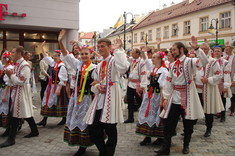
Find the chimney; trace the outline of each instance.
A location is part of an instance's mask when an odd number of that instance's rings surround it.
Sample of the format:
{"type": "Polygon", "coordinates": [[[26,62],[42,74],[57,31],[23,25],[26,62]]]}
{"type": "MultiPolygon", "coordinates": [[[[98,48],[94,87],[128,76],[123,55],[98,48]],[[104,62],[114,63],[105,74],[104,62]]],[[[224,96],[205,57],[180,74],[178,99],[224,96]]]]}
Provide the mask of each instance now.
{"type": "Polygon", "coordinates": [[[167,8],[167,5],[165,3],[163,6],[163,9],[167,8]]]}

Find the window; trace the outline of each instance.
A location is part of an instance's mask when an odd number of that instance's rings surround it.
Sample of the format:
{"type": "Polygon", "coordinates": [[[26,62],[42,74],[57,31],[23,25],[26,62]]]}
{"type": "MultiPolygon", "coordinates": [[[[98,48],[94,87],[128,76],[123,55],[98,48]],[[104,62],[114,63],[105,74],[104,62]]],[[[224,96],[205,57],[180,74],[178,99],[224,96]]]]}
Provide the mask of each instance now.
{"type": "Polygon", "coordinates": [[[231,26],[231,12],[225,12],[220,14],[221,22],[221,26],[220,24],[221,28],[230,28],[231,26]]]}
{"type": "Polygon", "coordinates": [[[3,39],[3,32],[4,31],[0,30],[0,40],[3,39]]]}
{"type": "Polygon", "coordinates": [[[187,35],[185,34],[190,34],[190,21],[185,21],[184,24],[184,34],[187,35]]]}
{"type": "Polygon", "coordinates": [[[140,42],[143,42],[145,37],[144,34],[144,32],[141,32],[140,35],[140,42]]]}
{"type": "Polygon", "coordinates": [[[161,28],[157,28],[156,31],[156,36],[157,38],[161,38],[161,28]]]}
{"type": "Polygon", "coordinates": [[[148,41],[152,41],[152,30],[149,30],[148,33],[148,41]]]}
{"type": "Polygon", "coordinates": [[[208,23],[208,17],[202,17],[204,18],[200,18],[200,31],[203,32],[207,32],[209,26],[208,23]]]}
{"type": "Polygon", "coordinates": [[[134,43],[137,43],[137,33],[135,33],[134,36],[134,43]]]}
{"type": "Polygon", "coordinates": [[[6,36],[7,40],[19,40],[19,32],[10,31],[6,31],[6,36]]]}
{"type": "Polygon", "coordinates": [[[178,24],[173,24],[172,27],[172,36],[178,36],[178,24]]]}
{"type": "Polygon", "coordinates": [[[169,38],[169,26],[165,26],[164,29],[164,38],[169,38]]]}

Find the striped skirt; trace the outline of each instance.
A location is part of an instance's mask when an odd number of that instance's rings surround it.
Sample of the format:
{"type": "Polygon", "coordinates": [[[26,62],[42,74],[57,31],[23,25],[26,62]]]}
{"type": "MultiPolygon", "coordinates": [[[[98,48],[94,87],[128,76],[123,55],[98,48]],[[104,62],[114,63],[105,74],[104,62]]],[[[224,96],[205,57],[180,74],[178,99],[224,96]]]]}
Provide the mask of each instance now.
{"type": "Polygon", "coordinates": [[[144,124],[140,124],[138,123],[136,127],[136,133],[142,135],[149,137],[153,137],[162,138],[164,137],[164,131],[163,133],[164,127],[163,122],[160,122],[160,123],[157,128],[156,124],[155,126],[154,124],[152,127],[147,126],[149,125],[145,123],[144,124]]]}
{"type": "Polygon", "coordinates": [[[78,128],[77,127],[71,131],[69,129],[66,125],[65,127],[64,132],[64,141],[68,143],[71,146],[77,146],[88,147],[93,145],[92,141],[91,143],[89,132],[87,127],[84,131],[82,131],[78,128]]]}
{"type": "MultiPolygon", "coordinates": [[[[61,90],[61,92],[60,96],[58,96],[53,100],[57,100],[56,103],[56,105],[54,105],[51,107],[45,106],[47,105],[42,106],[41,111],[41,115],[47,117],[65,117],[67,116],[67,112],[69,100],[67,96],[66,90],[64,86],[63,86],[61,90]]],[[[48,100],[52,100],[54,99],[50,99],[48,100]]],[[[53,97],[52,95],[51,97],[53,97]]]]}

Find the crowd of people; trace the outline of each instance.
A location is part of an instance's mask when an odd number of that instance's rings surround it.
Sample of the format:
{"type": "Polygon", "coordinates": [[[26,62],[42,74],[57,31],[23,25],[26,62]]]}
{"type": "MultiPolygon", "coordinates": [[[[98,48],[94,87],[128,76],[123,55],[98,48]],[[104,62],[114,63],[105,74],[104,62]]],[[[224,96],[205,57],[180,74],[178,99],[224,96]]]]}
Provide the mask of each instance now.
{"type": "Polygon", "coordinates": [[[170,154],[171,139],[176,133],[177,124],[181,116],[184,130],[182,134],[184,136],[182,154],[188,154],[190,142],[197,120],[205,118],[205,130],[204,137],[210,137],[215,115],[222,122],[226,122],[226,98],[231,99],[230,116],[234,116],[235,102],[235,59],[232,46],[228,45],[210,47],[208,39],[199,46],[196,37],[191,36],[190,51],[182,42],[176,42],[166,51],[161,51],[160,45],[161,41],[157,39],[157,49],[146,47],[134,48],[129,55],[122,48],[122,42],[119,38],[113,43],[105,38],[98,40],[97,46],[98,52],[74,40],[70,42],[73,46],[71,52],[66,49],[63,43],[67,31],[61,30],[58,39],[60,50],[56,50],[51,57],[45,46],[45,41],[41,45],[41,55],[39,80],[41,84],[41,114],[43,118],[40,122],[35,123],[33,112],[32,91],[34,87],[32,69],[32,64],[29,60],[28,53],[20,46],[13,48],[10,52],[6,50],[1,53],[0,91],[0,127],[7,128],[2,135],[8,139],[0,145],[0,148],[7,147],[15,144],[15,137],[21,126],[23,120],[28,121],[31,131],[25,138],[37,137],[39,133],[37,126],[46,126],[48,117],[59,117],[63,119],[56,125],[65,125],[64,132],[64,141],[71,145],[80,147],[74,155],[79,156],[84,154],[89,146],[96,145],[100,156],[113,156],[117,143],[117,123],[135,123],[134,112],[138,111],[138,116],[135,133],[145,136],[139,145],[144,146],[151,143],[151,138],[158,138],[152,143],[162,147],[155,152],[157,156],[170,154]],[[124,121],[123,112],[124,107],[123,103],[127,103],[128,115],[124,121]]]}

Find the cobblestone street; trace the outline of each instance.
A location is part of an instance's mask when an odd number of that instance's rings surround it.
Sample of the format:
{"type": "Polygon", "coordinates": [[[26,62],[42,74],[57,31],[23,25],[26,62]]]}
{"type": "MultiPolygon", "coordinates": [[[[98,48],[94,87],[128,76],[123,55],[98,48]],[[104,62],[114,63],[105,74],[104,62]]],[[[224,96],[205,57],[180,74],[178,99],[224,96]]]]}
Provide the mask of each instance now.
{"type": "MultiPolygon", "coordinates": [[[[1,149],[0,150],[0,155],[5,156],[71,156],[77,151],[78,147],[71,147],[67,145],[67,143],[63,142],[63,130],[64,126],[57,126],[57,123],[62,119],[58,118],[48,118],[48,124],[44,127],[39,127],[40,135],[36,137],[29,139],[22,137],[27,134],[28,134],[30,130],[26,121],[22,128],[18,133],[16,139],[16,144],[13,146],[1,149]]],[[[226,118],[226,123],[220,123],[218,119],[215,119],[214,125],[211,137],[207,138],[202,137],[205,131],[204,120],[200,120],[195,127],[194,133],[191,141],[190,148],[190,153],[187,155],[200,156],[234,156],[235,150],[235,118],[228,116],[228,112],[226,118]]],[[[139,142],[143,140],[143,136],[135,135],[135,129],[136,123],[131,124],[118,124],[118,142],[115,155],[118,156],[154,156],[154,150],[160,147],[152,145],[144,146],[140,146],[139,142]]],[[[180,120],[177,129],[177,136],[173,138],[173,142],[171,150],[171,155],[182,155],[181,152],[182,148],[183,138],[180,134],[181,134],[183,130],[181,121],[180,120]]],[[[39,95],[35,95],[34,99],[34,103],[37,108],[35,108],[35,118],[36,122],[40,121],[42,118],[40,115],[40,104],[39,95]]],[[[98,151],[95,146],[91,146],[93,147],[88,148],[85,156],[98,156],[98,151]]],[[[0,142],[2,142],[7,138],[0,138],[0,142]]],[[[3,133],[4,129],[0,128],[0,133],[3,133]]],[[[125,119],[127,113],[125,109],[125,119]]]]}

